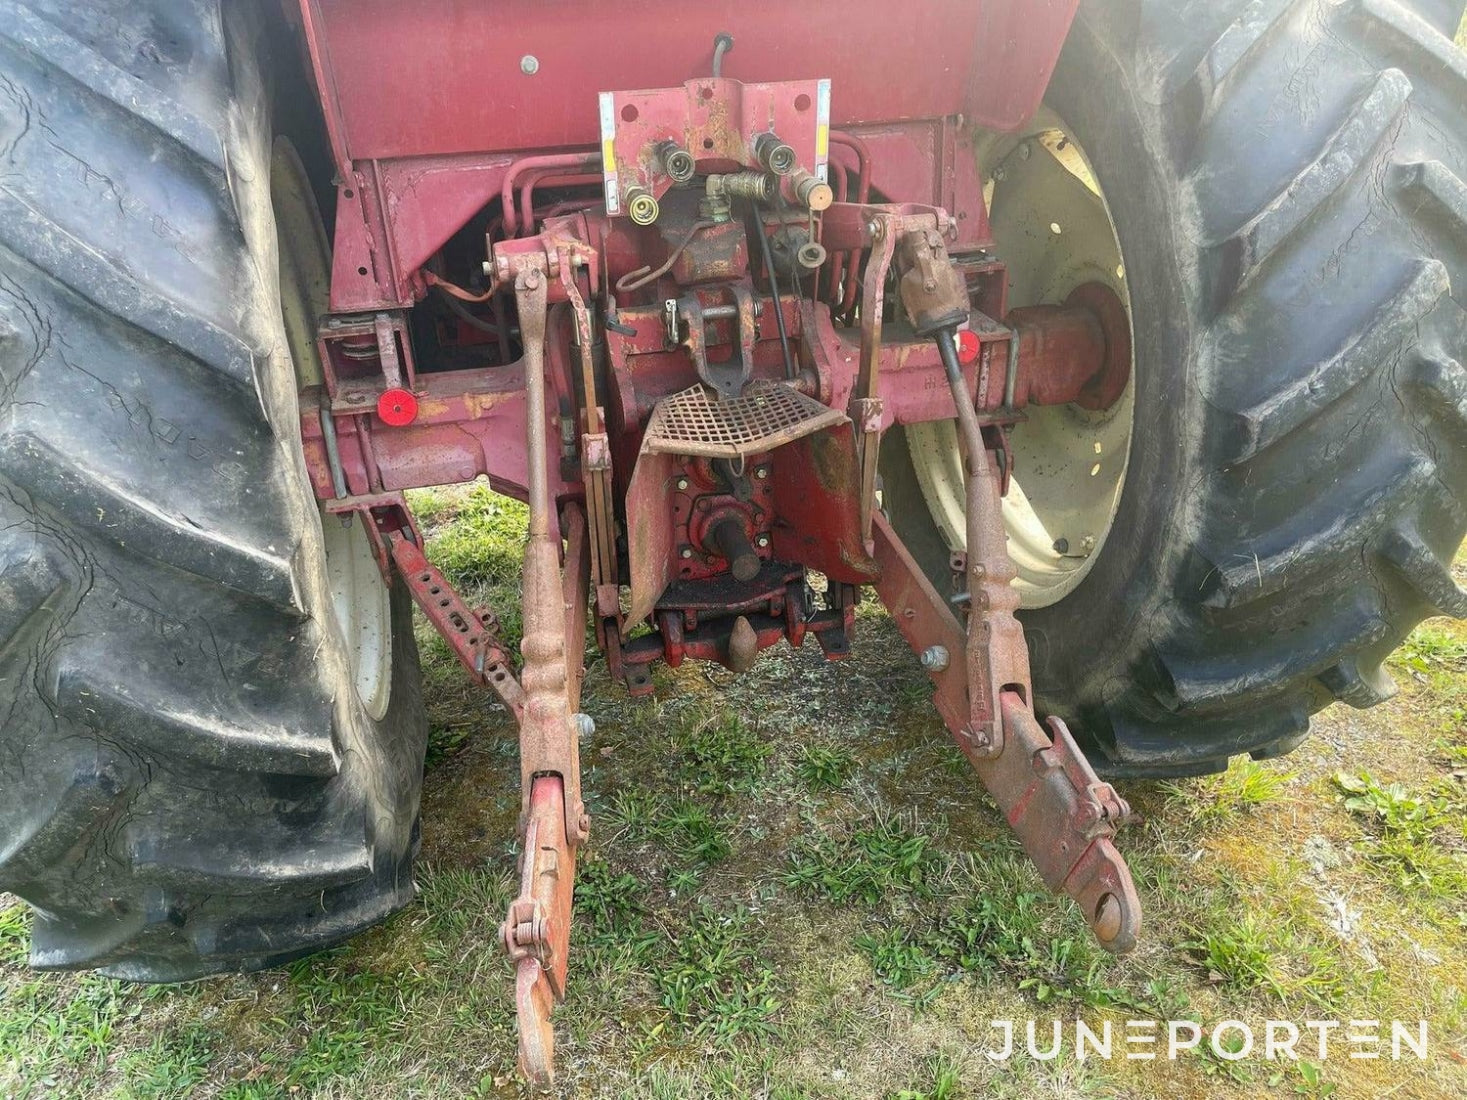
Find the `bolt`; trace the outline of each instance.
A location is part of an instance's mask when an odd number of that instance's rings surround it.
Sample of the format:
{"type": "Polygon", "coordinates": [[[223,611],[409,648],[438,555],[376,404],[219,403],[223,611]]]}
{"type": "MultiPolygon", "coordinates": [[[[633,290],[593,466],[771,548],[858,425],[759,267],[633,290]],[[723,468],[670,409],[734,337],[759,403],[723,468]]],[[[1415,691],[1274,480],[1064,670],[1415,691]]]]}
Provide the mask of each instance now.
{"type": "Polygon", "coordinates": [[[945,646],[935,645],[924,650],[920,657],[920,662],[923,669],[929,672],[943,672],[949,667],[950,659],[949,652],[945,646]]]}
{"type": "Polygon", "coordinates": [[[763,466],[756,468],[755,475],[757,479],[763,480],[768,478],[770,472],[768,466],[763,466]]]}
{"type": "Polygon", "coordinates": [[[534,269],[529,269],[524,271],[523,276],[523,284],[526,289],[532,290],[538,288],[540,284],[540,275],[538,271],[534,269]]]}
{"type": "Polygon", "coordinates": [[[1091,535],[1086,535],[1082,540],[1082,551],[1087,556],[1092,555],[1097,545],[1097,540],[1095,536],[1091,535]]]}
{"type": "Polygon", "coordinates": [[[687,478],[679,478],[676,483],[676,488],[680,491],[686,491],[689,487],[689,482],[687,478]]]}
{"type": "Polygon", "coordinates": [[[681,557],[684,559],[691,559],[693,556],[693,550],[689,547],[684,547],[681,552],[681,557]]]}
{"type": "Polygon", "coordinates": [[[596,728],[595,722],[591,716],[583,712],[579,712],[574,715],[574,720],[578,736],[583,739],[589,739],[594,735],[596,728]]]}
{"type": "Polygon", "coordinates": [[[770,544],[770,537],[762,534],[757,537],[756,542],[757,546],[761,548],[767,548],[770,544]]]}
{"type": "Polygon", "coordinates": [[[1062,555],[1067,555],[1070,549],[1068,539],[1061,538],[1054,541],[1053,546],[1055,553],[1062,555]]]}
{"type": "Polygon", "coordinates": [[[493,277],[493,263],[487,259],[482,262],[482,272],[487,277],[493,277]]]}
{"type": "Polygon", "coordinates": [[[520,64],[520,68],[523,74],[528,75],[534,75],[538,72],[539,66],[539,61],[533,54],[526,54],[521,59],[520,64]]]}

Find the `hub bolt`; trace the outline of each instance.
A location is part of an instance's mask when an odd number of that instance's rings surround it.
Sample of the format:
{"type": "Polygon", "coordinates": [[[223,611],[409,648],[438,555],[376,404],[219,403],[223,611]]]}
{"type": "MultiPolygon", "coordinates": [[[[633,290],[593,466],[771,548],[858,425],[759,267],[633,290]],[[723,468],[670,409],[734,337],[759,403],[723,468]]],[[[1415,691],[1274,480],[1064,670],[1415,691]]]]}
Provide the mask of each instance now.
{"type": "Polygon", "coordinates": [[[924,650],[920,657],[920,662],[923,669],[929,672],[943,672],[949,667],[950,659],[949,652],[945,646],[935,645],[924,650]]]}

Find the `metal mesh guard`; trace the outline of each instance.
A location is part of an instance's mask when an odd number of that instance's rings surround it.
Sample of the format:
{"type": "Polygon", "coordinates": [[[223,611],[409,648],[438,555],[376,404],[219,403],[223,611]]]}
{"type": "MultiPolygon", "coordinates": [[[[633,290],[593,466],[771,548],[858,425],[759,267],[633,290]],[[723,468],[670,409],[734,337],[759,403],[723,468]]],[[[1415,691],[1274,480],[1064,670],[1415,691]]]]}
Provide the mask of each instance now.
{"type": "Polygon", "coordinates": [[[738,398],[721,400],[702,384],[660,400],[651,417],[643,442],[642,452],[718,458],[735,458],[760,454],[849,420],[843,413],[826,406],[783,383],[759,379],[749,384],[738,398]]]}

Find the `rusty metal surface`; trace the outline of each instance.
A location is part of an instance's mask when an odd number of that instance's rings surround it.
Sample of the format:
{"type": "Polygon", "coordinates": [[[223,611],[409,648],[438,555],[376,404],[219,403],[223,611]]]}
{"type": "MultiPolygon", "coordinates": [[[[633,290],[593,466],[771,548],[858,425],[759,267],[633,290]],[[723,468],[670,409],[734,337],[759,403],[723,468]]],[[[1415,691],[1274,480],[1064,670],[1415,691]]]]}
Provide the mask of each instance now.
{"type": "Polygon", "coordinates": [[[520,893],[511,904],[500,930],[501,941],[516,966],[516,1005],[519,1023],[520,1070],[532,1083],[550,1085],[554,1076],[554,1039],[551,1017],[555,1005],[564,999],[566,989],[576,852],[565,831],[565,793],[561,776],[538,776],[529,795],[522,856],[520,893]]]}
{"type": "Polygon", "coordinates": [[[881,569],[874,589],[912,650],[920,653],[934,646],[941,646],[952,658],[944,667],[929,672],[935,686],[934,702],[945,725],[951,732],[966,729],[969,718],[969,692],[966,665],[957,658],[966,648],[966,633],[947,600],[935,587],[895,533],[886,517],[878,512],[873,523],[875,559],[881,569]]]}
{"type": "MultiPolygon", "coordinates": [[[[1016,309],[1006,319],[1016,334],[1018,343],[1012,409],[1033,405],[1048,406],[1074,403],[1083,408],[1096,411],[1110,408],[1123,395],[1130,378],[1132,354],[1130,324],[1124,305],[1114,291],[1101,283],[1090,283],[1076,289],[1062,306],[1041,306],[1016,309]]],[[[993,412],[1005,406],[1004,381],[999,373],[982,393],[979,406],[993,412]]]]}
{"type": "Polygon", "coordinates": [[[583,507],[575,502],[566,505],[562,513],[561,526],[566,544],[562,582],[562,600],[565,616],[568,706],[573,711],[579,711],[584,677],[591,566],[588,525],[583,507]]]}
{"type": "Polygon", "coordinates": [[[548,487],[547,422],[544,361],[547,276],[530,268],[519,273],[515,289],[525,349],[527,451],[529,458],[529,532],[524,554],[522,670],[525,704],[520,726],[522,821],[528,818],[530,793],[536,776],[558,774],[564,782],[566,831],[574,844],[584,840],[588,827],[580,794],[578,740],[571,718],[568,689],[567,655],[559,541],[551,532],[552,508],[548,487]]]}
{"type": "MultiPolygon", "coordinates": [[[[843,600],[834,608],[815,609],[809,601],[802,569],[772,563],[731,598],[738,602],[738,614],[730,615],[727,608],[709,609],[707,614],[694,614],[691,608],[672,606],[657,611],[658,633],[639,636],[619,646],[610,662],[613,675],[626,680],[632,695],[647,695],[653,688],[642,669],[662,659],[675,667],[688,658],[719,663],[737,672],[746,669],[751,655],[784,641],[798,647],[809,634],[814,636],[828,660],[840,660],[849,654],[854,625],[854,601],[849,586],[833,586],[843,600]],[[745,601],[742,595],[764,588],[762,596],[745,601]]],[[[725,589],[738,583],[729,579],[723,582],[725,589]]],[[[669,604],[677,598],[669,592],[669,604]]]]}
{"type": "Polygon", "coordinates": [[[743,458],[766,453],[809,435],[846,422],[848,416],[801,393],[797,388],[781,382],[761,380],[748,385],[735,399],[719,400],[702,387],[694,387],[663,399],[655,408],[645,430],[642,452],[721,458],[743,458]]]}
{"type": "Polygon", "coordinates": [[[513,672],[509,655],[500,637],[497,617],[487,608],[470,609],[439,570],[428,561],[418,544],[398,530],[387,536],[392,559],[415,601],[438,632],[445,638],[455,655],[475,679],[489,686],[518,719],[524,711],[524,693],[513,672]]]}
{"type": "Polygon", "coordinates": [[[673,455],[648,453],[639,456],[624,498],[628,542],[630,603],[623,630],[648,618],[676,569],[675,536],[672,507],[677,462],[673,455]]]}
{"type": "MultiPolygon", "coordinates": [[[[1009,822],[1048,887],[1074,898],[1103,948],[1119,954],[1133,949],[1139,936],[1142,910],[1128,868],[1111,841],[1129,809],[1109,785],[1099,781],[1063,725],[1052,718],[1049,736],[1035,718],[1024,695],[1012,690],[1001,691],[1001,715],[994,725],[1003,732],[998,753],[973,732],[973,714],[993,711],[993,703],[975,698],[981,688],[971,680],[967,663],[953,661],[928,671],[935,685],[935,703],[946,727],[1009,822]]],[[[874,526],[876,553],[883,572],[876,590],[909,645],[918,654],[939,646],[954,656],[983,634],[975,628],[970,637],[886,521],[878,515],[874,526]]]]}
{"type": "Polygon", "coordinates": [[[955,327],[968,321],[971,307],[966,282],[962,271],[949,259],[943,233],[932,228],[902,233],[896,257],[899,277],[898,290],[904,312],[919,336],[930,336],[942,328],[955,327]]]}
{"type": "Polygon", "coordinates": [[[1052,723],[1053,741],[1035,719],[1027,648],[1016,615],[1020,597],[1012,584],[1017,572],[1008,555],[1001,506],[1002,476],[965,392],[950,331],[939,334],[959,416],[960,439],[965,453],[968,549],[964,563],[968,599],[968,624],[965,659],[969,700],[967,724],[953,731],[1051,889],[1062,889],[1081,904],[1084,915],[1102,946],[1117,953],[1132,950],[1140,931],[1140,905],[1128,870],[1110,840],[1130,811],[1107,784],[1100,783],[1062,725],[1052,723]]]}
{"type": "Polygon", "coordinates": [[[685,294],[674,301],[669,299],[667,307],[670,311],[669,334],[672,343],[680,343],[687,351],[698,377],[724,400],[737,400],[752,376],[754,368],[754,350],[758,331],[752,287],[748,279],[725,283],[722,288],[734,297],[733,314],[737,330],[737,340],[732,344],[732,357],[720,362],[711,361],[708,354],[708,325],[715,316],[721,317],[727,310],[717,306],[705,311],[702,298],[696,293],[685,294]]]}
{"type": "Polygon", "coordinates": [[[860,526],[859,512],[852,506],[862,488],[859,438],[848,426],[840,425],[797,441],[782,452],[785,457],[776,463],[772,474],[775,513],[779,518],[772,530],[773,555],[779,560],[801,562],[841,583],[868,584],[878,575],[860,526]]]}
{"type": "Polygon", "coordinates": [[[608,213],[623,213],[629,190],[640,187],[660,200],[675,183],[666,173],[657,149],[669,137],[696,159],[740,164],[747,168],[762,167],[755,147],[761,135],[774,133],[793,150],[796,160],[824,180],[829,146],[817,139],[822,108],[825,104],[824,126],[828,133],[829,84],[818,79],[749,84],[722,76],[693,79],[678,87],[600,93],[601,142],[610,148],[604,168],[604,188],[608,213]]]}

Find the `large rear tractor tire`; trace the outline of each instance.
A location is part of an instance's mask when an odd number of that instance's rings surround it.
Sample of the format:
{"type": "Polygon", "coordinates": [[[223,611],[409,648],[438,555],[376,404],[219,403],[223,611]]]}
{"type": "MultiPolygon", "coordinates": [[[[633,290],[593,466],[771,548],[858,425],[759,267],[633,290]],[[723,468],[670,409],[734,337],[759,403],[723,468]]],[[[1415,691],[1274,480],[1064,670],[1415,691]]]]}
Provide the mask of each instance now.
{"type": "Polygon", "coordinates": [[[258,59],[270,56],[247,4],[183,0],[78,4],[42,0],[7,7],[0,34],[0,713],[0,885],[36,907],[31,961],[40,967],[91,968],[134,979],[171,980],[269,964],[334,943],[391,913],[412,898],[411,871],[426,732],[408,600],[362,564],[365,535],[317,512],[301,455],[292,344],[283,316],[272,199],[271,108],[258,59]]]}
{"type": "MultiPolygon", "coordinates": [[[[1122,290],[1130,305],[1135,351],[1132,391],[1111,417],[1044,409],[1014,430],[1018,484],[1037,484],[1029,527],[1012,526],[1039,707],[1069,718],[1099,767],[1113,776],[1166,776],[1220,770],[1237,753],[1269,758],[1296,747],[1313,713],[1335,701],[1368,708],[1393,691],[1382,662],[1421,618],[1467,614],[1467,595],[1452,580],[1451,563],[1467,527],[1467,97],[1467,57],[1451,41],[1464,9],[1461,0],[1232,0],[1216,3],[1085,0],[1053,81],[1042,131],[989,152],[1012,170],[995,185],[993,210],[1000,254],[1015,263],[1016,306],[1063,301],[1077,283],[1101,278],[1122,290]],[[1019,161],[1062,154],[1092,197],[1055,205],[1052,215],[1013,217],[1014,182],[1034,177],[1019,161]],[[1085,210],[1107,216],[1120,262],[1105,270],[1101,233],[1087,263],[1055,263],[1085,210]],[[1120,417],[1129,425],[1129,447],[1111,446],[1120,417]],[[1040,524],[1048,497],[1055,526],[1040,524]]],[[[948,554],[961,540],[961,516],[952,516],[951,456],[935,446],[932,431],[884,447],[884,500],[895,525],[939,585],[949,585],[948,554]]]]}

